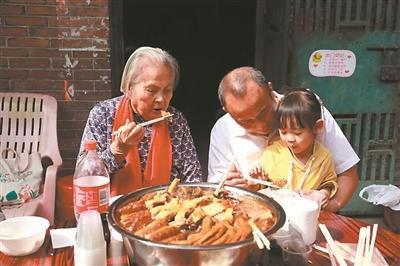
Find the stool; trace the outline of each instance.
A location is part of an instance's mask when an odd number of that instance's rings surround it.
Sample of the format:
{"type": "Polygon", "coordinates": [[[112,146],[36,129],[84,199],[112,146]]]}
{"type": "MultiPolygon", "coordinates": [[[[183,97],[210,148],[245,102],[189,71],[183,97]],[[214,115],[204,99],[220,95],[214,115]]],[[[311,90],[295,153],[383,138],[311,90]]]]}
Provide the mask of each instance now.
{"type": "Polygon", "coordinates": [[[75,220],[74,212],[73,195],[73,175],[68,175],[57,178],[56,205],[56,219],[58,222],[67,220],[71,221],[75,220]]]}

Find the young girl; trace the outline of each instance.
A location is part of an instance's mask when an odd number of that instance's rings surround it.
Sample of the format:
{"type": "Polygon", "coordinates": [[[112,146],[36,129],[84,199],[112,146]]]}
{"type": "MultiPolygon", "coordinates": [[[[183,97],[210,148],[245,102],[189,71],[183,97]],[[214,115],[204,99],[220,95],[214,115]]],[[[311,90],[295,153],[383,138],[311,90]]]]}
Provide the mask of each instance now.
{"type": "Polygon", "coordinates": [[[281,100],[277,108],[275,127],[278,130],[280,138],[273,139],[271,145],[267,146],[259,162],[261,164],[250,171],[251,177],[266,177],[276,185],[293,190],[319,190],[324,193],[323,205],[336,193],[337,187],[337,178],[334,166],[334,162],[328,150],[320,143],[316,139],[316,135],[323,127],[323,121],[321,118],[321,105],[318,99],[314,93],[308,90],[301,90],[290,91],[281,100]]]}

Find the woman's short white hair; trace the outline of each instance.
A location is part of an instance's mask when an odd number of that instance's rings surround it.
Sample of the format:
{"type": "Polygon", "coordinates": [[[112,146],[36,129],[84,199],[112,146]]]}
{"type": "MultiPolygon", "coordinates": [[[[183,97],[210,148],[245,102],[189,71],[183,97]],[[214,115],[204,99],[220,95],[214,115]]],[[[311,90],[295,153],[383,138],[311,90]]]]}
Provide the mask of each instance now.
{"type": "Polygon", "coordinates": [[[159,48],[147,47],[140,47],[134,51],[126,62],[122,76],[120,90],[123,93],[129,89],[129,85],[135,80],[140,73],[143,68],[144,64],[149,60],[156,63],[162,63],[167,65],[173,70],[174,76],[174,82],[173,89],[175,90],[178,84],[180,76],[180,72],[179,65],[176,59],[171,55],[167,52],[159,48]]]}

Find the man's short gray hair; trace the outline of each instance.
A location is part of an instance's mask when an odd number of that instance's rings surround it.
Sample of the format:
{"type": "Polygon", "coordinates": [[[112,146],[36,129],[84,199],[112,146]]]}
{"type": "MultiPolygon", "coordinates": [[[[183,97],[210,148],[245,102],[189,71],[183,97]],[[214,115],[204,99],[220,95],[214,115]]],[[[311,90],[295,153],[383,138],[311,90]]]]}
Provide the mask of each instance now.
{"type": "Polygon", "coordinates": [[[165,51],[159,48],[147,47],[140,47],[133,52],[127,61],[122,75],[121,81],[120,92],[126,92],[131,84],[137,77],[140,73],[144,66],[147,60],[156,63],[162,63],[167,65],[173,70],[174,76],[174,80],[173,89],[175,90],[178,84],[180,76],[180,70],[179,65],[176,59],[172,55],[165,51]]]}
{"type": "Polygon", "coordinates": [[[242,96],[246,93],[247,85],[246,87],[247,82],[251,80],[257,83],[262,88],[270,89],[268,82],[262,72],[257,69],[253,67],[246,66],[244,67],[236,68],[224,76],[219,85],[218,92],[218,96],[221,104],[224,108],[225,102],[224,98],[227,90],[236,96],[242,96]]]}

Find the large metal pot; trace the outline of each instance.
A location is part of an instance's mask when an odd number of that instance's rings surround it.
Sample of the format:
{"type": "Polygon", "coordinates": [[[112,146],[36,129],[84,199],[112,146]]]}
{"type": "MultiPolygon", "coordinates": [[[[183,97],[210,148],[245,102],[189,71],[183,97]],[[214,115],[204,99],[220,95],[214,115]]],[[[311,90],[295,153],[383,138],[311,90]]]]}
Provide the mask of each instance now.
{"type": "MultiPolygon", "coordinates": [[[[123,229],[117,222],[117,218],[116,211],[126,202],[139,198],[147,193],[167,189],[167,185],[146,188],[133,192],[121,197],[112,204],[109,209],[108,221],[111,226],[122,235],[124,243],[130,262],[139,265],[147,265],[151,266],[158,265],[172,265],[170,266],[187,265],[193,266],[202,265],[216,265],[220,266],[227,265],[255,265],[259,262],[262,252],[257,246],[252,238],[239,242],[219,245],[199,246],[180,245],[160,243],[145,239],[134,235],[123,229]]],[[[262,194],[236,187],[230,186],[225,186],[225,189],[236,195],[243,196],[248,196],[265,202],[270,208],[277,218],[276,222],[265,235],[270,235],[282,227],[285,221],[285,213],[282,207],[274,200],[262,194]]],[[[179,186],[210,188],[216,188],[218,184],[206,183],[184,183],[179,186]]]]}

